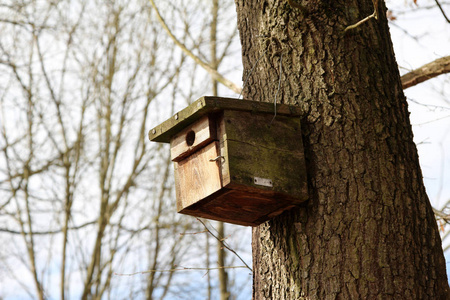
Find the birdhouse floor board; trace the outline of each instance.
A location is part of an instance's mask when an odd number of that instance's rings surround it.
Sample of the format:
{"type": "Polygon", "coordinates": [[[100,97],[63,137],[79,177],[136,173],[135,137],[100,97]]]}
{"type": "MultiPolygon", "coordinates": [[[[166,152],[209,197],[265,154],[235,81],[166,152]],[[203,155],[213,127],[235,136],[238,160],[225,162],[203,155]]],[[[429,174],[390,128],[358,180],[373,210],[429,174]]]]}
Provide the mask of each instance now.
{"type": "Polygon", "coordinates": [[[179,211],[181,213],[201,217],[240,225],[251,226],[256,226],[281,213],[287,209],[293,207],[290,197],[278,196],[272,192],[263,193],[257,189],[252,189],[252,191],[247,187],[243,187],[245,190],[233,189],[229,189],[225,188],[218,192],[194,204],[179,211]]]}

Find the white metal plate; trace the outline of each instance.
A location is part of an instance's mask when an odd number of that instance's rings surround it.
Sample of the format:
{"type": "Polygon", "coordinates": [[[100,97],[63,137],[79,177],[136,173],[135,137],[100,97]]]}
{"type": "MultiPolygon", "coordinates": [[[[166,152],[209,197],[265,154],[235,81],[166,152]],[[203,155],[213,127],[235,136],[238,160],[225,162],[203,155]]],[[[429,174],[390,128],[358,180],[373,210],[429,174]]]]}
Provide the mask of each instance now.
{"type": "Polygon", "coordinates": [[[256,177],[254,177],[254,182],[257,186],[258,185],[269,187],[273,187],[273,183],[271,179],[256,177]]]}

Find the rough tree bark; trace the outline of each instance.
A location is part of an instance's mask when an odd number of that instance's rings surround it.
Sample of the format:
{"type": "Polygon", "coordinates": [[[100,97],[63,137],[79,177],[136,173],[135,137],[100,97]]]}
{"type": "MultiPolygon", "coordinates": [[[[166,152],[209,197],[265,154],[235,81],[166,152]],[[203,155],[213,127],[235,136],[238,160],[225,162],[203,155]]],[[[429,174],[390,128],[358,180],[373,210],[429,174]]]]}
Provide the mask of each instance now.
{"type": "Polygon", "coordinates": [[[344,34],[344,29],[371,14],[374,8],[371,0],[349,1],[264,0],[260,1],[236,0],[239,28],[243,50],[244,79],[249,78],[244,89],[244,98],[260,101],[288,103],[301,106],[304,111],[302,122],[308,173],[309,200],[305,206],[291,210],[253,230],[254,287],[253,299],[450,299],[450,295],[441,243],[433,212],[425,191],[405,99],[387,25],[384,2],[379,1],[379,20],[373,19],[344,34]]]}

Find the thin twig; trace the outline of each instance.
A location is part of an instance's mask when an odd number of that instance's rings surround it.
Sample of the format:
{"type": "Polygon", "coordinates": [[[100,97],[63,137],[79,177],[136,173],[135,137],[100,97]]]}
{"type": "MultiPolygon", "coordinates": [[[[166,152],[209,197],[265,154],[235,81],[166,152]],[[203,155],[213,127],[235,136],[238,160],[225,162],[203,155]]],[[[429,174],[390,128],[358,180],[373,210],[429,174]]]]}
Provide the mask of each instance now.
{"type": "Polygon", "coordinates": [[[344,31],[344,33],[359,26],[364,23],[373,18],[376,18],[377,15],[374,11],[374,13],[367,17],[352,25],[346,27],[344,31]]]}
{"type": "Polygon", "coordinates": [[[169,36],[180,49],[186,54],[190,57],[199,65],[209,73],[212,77],[212,78],[216,80],[236,93],[241,93],[242,89],[234,83],[224,77],[218,72],[208,64],[189,50],[184,44],[175,37],[167,25],[165,21],[162,17],[156,5],[153,0],[150,0],[151,5],[155,11],[157,18],[161,25],[168,34],[169,36]]]}
{"type": "Polygon", "coordinates": [[[446,15],[441,5],[438,1],[439,0],[435,0],[436,3],[442,14],[448,23],[450,23],[450,20],[446,15]]]}
{"type": "Polygon", "coordinates": [[[372,1],[374,8],[374,12],[369,16],[360,21],[355,24],[349,26],[345,28],[344,33],[359,26],[364,23],[373,18],[377,20],[378,20],[378,6],[379,0],[372,0],[372,1]]]}
{"type": "Polygon", "coordinates": [[[203,233],[207,233],[208,231],[206,230],[204,230],[202,231],[190,233],[180,233],[180,236],[189,235],[195,235],[203,233]]]}
{"type": "Polygon", "coordinates": [[[196,218],[204,227],[208,232],[211,235],[218,241],[222,244],[223,248],[224,247],[234,254],[251,272],[252,270],[252,268],[238,255],[236,251],[231,248],[221,239],[213,233],[211,231],[201,219],[197,218],[196,218]]]}
{"type": "Polygon", "coordinates": [[[450,215],[433,207],[433,211],[436,216],[437,217],[442,219],[446,221],[446,222],[450,222],[450,215]]]}
{"type": "Polygon", "coordinates": [[[114,275],[119,276],[130,276],[141,275],[151,273],[162,273],[167,272],[186,271],[196,271],[200,270],[203,271],[207,271],[221,269],[233,269],[244,268],[248,268],[248,266],[227,266],[210,268],[196,267],[184,267],[180,266],[179,268],[176,268],[164,270],[149,270],[131,273],[114,273],[114,275]]]}

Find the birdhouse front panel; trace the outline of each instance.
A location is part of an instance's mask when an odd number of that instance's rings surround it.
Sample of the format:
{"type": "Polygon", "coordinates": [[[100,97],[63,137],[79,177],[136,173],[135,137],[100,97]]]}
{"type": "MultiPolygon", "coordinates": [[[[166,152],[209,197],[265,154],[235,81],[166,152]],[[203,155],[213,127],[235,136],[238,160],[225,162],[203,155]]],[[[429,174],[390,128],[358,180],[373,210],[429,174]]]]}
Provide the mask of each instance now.
{"type": "Polygon", "coordinates": [[[171,148],[171,160],[177,162],[181,160],[202,147],[216,139],[216,127],[209,115],[206,115],[196,122],[190,126],[181,131],[172,138],[170,142],[171,148]]]}
{"type": "Polygon", "coordinates": [[[203,97],[167,121],[150,131],[150,139],[156,141],[171,142],[171,157],[174,162],[177,200],[177,209],[180,213],[237,224],[255,226],[307,200],[306,174],[299,115],[299,108],[280,104],[275,117],[273,105],[259,102],[211,97],[203,97]]]}
{"type": "Polygon", "coordinates": [[[213,115],[209,114],[204,116],[172,137],[170,142],[171,148],[171,157],[174,162],[175,172],[175,178],[178,212],[195,203],[198,199],[202,199],[221,189],[222,183],[220,166],[217,162],[220,155],[219,145],[216,137],[217,133],[216,123],[213,115]]]}

